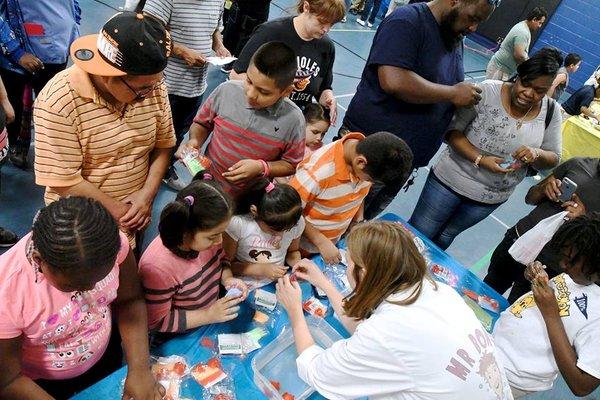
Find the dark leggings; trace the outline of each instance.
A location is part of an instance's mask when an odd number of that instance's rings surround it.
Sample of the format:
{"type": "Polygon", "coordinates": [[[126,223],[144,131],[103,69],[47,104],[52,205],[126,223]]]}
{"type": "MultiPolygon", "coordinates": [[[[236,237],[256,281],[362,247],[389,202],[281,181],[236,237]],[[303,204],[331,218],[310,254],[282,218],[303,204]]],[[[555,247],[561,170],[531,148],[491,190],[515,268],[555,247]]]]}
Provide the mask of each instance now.
{"type": "Polygon", "coordinates": [[[28,148],[30,141],[30,132],[25,132],[21,135],[21,130],[23,107],[23,97],[26,85],[30,85],[37,96],[50,79],[51,79],[59,72],[65,69],[67,64],[44,64],[44,68],[34,75],[28,73],[24,74],[20,74],[6,69],[0,68],[0,75],[5,86],[8,98],[15,112],[15,119],[13,123],[7,125],[7,129],[9,136],[9,144],[14,145],[20,144],[28,148]]]}
{"type": "MultiPolygon", "coordinates": [[[[34,381],[53,397],[58,400],[68,399],[77,393],[82,391],[110,374],[122,366],[123,351],[121,345],[121,339],[116,324],[113,324],[112,332],[107,349],[101,359],[92,367],[87,371],[81,375],[70,379],[60,380],[50,380],[40,379],[34,381]]],[[[117,393],[114,398],[121,398],[121,393],[117,393]]]]}

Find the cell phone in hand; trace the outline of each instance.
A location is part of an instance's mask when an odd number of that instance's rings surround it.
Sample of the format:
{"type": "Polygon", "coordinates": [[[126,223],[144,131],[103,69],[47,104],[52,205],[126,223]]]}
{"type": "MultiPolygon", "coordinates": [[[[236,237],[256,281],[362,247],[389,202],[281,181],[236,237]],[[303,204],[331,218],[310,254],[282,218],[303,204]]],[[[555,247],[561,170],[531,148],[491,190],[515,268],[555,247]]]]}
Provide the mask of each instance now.
{"type": "Polygon", "coordinates": [[[577,188],[577,184],[573,181],[567,177],[566,177],[562,179],[560,188],[561,192],[559,199],[561,202],[565,202],[570,200],[572,196],[575,192],[577,188]]]}

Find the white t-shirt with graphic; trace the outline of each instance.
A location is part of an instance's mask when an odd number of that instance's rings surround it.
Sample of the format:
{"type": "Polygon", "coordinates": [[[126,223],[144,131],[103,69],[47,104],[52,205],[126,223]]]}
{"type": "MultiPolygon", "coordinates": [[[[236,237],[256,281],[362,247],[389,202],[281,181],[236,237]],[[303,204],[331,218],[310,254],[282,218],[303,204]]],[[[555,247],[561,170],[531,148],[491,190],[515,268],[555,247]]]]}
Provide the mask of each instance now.
{"type": "Polygon", "coordinates": [[[290,230],[275,235],[263,231],[251,215],[242,215],[233,217],[226,231],[227,234],[238,243],[237,252],[235,258],[240,261],[250,263],[272,263],[278,265],[284,265],[288,249],[293,241],[301,236],[305,227],[304,217],[301,217],[298,223],[290,230]]]}
{"type": "Polygon", "coordinates": [[[482,326],[472,311],[452,288],[442,283],[437,283],[437,289],[427,280],[419,297],[413,304],[402,306],[390,303],[406,298],[412,292],[412,288],[391,296],[374,311],[373,315],[361,323],[350,338],[336,342],[327,351],[315,345],[302,352],[297,359],[299,376],[324,396],[332,400],[353,399],[368,396],[370,400],[455,400],[459,399],[496,400],[512,399],[512,395],[501,365],[497,361],[497,351],[492,338],[482,326]]]}
{"type": "MultiPolygon", "coordinates": [[[[499,351],[499,357],[506,370],[506,375],[512,387],[527,391],[544,391],[550,389],[559,372],[552,350],[545,323],[541,314],[535,303],[532,292],[529,292],[514,303],[511,307],[504,311],[495,326],[493,336],[499,351]]],[[[600,380],[600,287],[594,284],[586,286],[578,285],[566,274],[562,274],[550,280],[550,285],[555,292],[559,307],[561,319],[570,342],[577,354],[578,359],[577,366],[582,370],[600,380]]]]}

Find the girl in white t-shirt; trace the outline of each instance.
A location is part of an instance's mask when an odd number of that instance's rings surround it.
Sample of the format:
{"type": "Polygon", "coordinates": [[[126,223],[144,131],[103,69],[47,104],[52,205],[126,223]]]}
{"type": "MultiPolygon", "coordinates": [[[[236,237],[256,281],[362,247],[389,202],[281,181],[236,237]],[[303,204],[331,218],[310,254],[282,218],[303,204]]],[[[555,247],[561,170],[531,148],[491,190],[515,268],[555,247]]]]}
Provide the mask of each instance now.
{"type": "Polygon", "coordinates": [[[232,263],[232,271],[237,275],[264,279],[261,283],[253,286],[261,286],[285,275],[288,268],[285,264],[292,266],[296,264],[301,258],[299,251],[299,240],[304,230],[305,223],[302,217],[302,205],[300,196],[295,189],[286,184],[276,184],[265,179],[248,192],[239,201],[236,214],[232,219],[227,229],[224,238],[224,248],[232,263]]]}
{"type": "Polygon", "coordinates": [[[296,361],[300,378],[326,398],[340,400],[367,397],[371,400],[452,400],[460,399],[495,400],[513,399],[501,364],[497,363],[496,349],[493,341],[471,310],[455,290],[443,283],[434,283],[428,272],[427,264],[403,226],[393,222],[367,222],[356,226],[347,237],[347,277],[354,291],[348,296],[344,297],[313,262],[304,259],[293,268],[297,278],[308,281],[325,292],[336,314],[352,336],[335,343],[326,350],[317,345],[305,320],[302,307],[302,292],[298,283],[285,276],[277,282],[277,298],[287,311],[299,356],[296,361]]]}

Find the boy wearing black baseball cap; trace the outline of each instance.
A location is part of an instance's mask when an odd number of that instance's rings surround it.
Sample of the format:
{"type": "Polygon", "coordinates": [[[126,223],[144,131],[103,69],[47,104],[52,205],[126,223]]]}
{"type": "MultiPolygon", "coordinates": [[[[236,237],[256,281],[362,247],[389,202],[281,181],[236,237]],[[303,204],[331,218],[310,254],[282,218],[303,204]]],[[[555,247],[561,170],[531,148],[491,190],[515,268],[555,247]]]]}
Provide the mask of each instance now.
{"type": "MultiPolygon", "coordinates": [[[[171,39],[163,24],[154,18],[131,12],[120,12],[107,21],[99,34],[81,37],[71,45],[71,55],[75,65],[56,75],[39,94],[35,102],[34,119],[36,136],[35,157],[36,184],[46,186],[45,201],[49,203],[65,196],[84,196],[96,199],[106,207],[129,238],[133,248],[136,244],[136,235],[150,223],[152,204],[166,170],[175,141],[167,91],[162,79],[162,73],[171,49],[171,39]]],[[[127,323],[127,329],[120,329],[129,368],[128,378],[125,385],[127,394],[136,399],[154,399],[154,380],[148,374],[147,322],[144,311],[127,323]]],[[[86,373],[66,385],[51,385],[62,392],[54,395],[58,398],[70,397],[69,393],[86,387],[94,383],[85,381],[86,373]]],[[[133,298],[131,303],[145,310],[143,299],[133,298]]]]}

